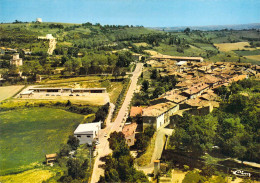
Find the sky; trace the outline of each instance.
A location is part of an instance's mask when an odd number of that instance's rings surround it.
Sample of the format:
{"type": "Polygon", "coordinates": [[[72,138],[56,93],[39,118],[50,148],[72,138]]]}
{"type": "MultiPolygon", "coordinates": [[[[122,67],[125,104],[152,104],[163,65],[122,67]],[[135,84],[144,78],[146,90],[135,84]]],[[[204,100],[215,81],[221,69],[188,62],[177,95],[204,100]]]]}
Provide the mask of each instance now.
{"type": "Polygon", "coordinates": [[[142,25],[146,27],[165,27],[188,26],[219,25],[241,24],[254,23],[260,23],[260,0],[0,0],[0,22],[6,23],[16,21],[14,20],[25,21],[34,21],[38,18],[41,18],[45,22],[83,23],[87,22],[114,25],[142,25]]]}

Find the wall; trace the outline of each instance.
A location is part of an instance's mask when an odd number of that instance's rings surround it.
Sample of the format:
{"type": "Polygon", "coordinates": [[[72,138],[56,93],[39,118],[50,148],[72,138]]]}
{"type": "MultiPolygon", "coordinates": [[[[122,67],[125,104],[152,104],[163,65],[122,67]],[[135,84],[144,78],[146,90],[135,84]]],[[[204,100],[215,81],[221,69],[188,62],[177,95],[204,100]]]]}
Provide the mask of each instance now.
{"type": "Polygon", "coordinates": [[[93,134],[79,134],[75,135],[74,133],[74,136],[78,138],[80,140],[80,144],[87,144],[92,145],[92,143],[94,139],[93,134]],[[80,136],[82,137],[77,137],[80,136]],[[87,137],[88,136],[90,137],[87,137]]]}
{"type": "Polygon", "coordinates": [[[156,129],[157,129],[164,124],[165,120],[163,119],[165,119],[165,115],[163,114],[159,116],[156,118],[156,129]]]}

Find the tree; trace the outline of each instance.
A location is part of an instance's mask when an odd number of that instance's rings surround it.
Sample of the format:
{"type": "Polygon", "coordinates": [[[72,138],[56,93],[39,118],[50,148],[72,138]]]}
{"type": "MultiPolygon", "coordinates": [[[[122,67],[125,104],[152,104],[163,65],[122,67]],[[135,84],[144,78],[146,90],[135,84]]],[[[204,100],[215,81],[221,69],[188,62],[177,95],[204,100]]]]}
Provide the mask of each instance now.
{"type": "Polygon", "coordinates": [[[77,147],[79,147],[79,139],[76,137],[72,135],[70,135],[68,140],[67,143],[74,151],[75,149],[76,151],[77,147]]]}
{"type": "Polygon", "coordinates": [[[108,182],[120,182],[119,174],[118,174],[117,170],[112,168],[112,169],[107,170],[109,171],[105,171],[105,181],[108,182]]]}
{"type": "Polygon", "coordinates": [[[188,26],[184,31],[184,33],[189,34],[190,32],[190,28],[188,26]]]}
{"type": "Polygon", "coordinates": [[[68,175],[72,177],[73,179],[84,178],[86,174],[85,173],[81,166],[80,161],[77,159],[69,159],[67,162],[68,171],[68,175]]]}
{"type": "Polygon", "coordinates": [[[71,151],[71,147],[67,144],[66,144],[64,145],[63,145],[59,153],[60,158],[61,157],[64,156],[68,156],[70,151],[71,151]]]}
{"type": "Polygon", "coordinates": [[[160,95],[164,93],[165,93],[165,89],[162,87],[160,86],[156,88],[153,93],[153,97],[156,98],[160,95]]]}
{"type": "Polygon", "coordinates": [[[144,91],[148,91],[147,90],[149,87],[149,81],[148,80],[144,80],[142,83],[142,88],[144,91]]]}
{"type": "Polygon", "coordinates": [[[157,69],[153,69],[155,70],[152,70],[152,73],[150,77],[152,79],[157,79],[159,76],[157,69]]]}

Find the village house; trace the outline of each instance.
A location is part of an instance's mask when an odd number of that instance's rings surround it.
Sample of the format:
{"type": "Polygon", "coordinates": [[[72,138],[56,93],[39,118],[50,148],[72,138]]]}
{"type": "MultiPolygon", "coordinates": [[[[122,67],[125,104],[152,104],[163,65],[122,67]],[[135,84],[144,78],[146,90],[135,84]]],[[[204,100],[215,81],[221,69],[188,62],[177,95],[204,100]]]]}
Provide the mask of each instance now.
{"type": "Polygon", "coordinates": [[[221,79],[208,74],[204,75],[201,79],[200,77],[199,80],[209,85],[209,88],[212,88],[217,85],[222,81],[221,79]]]}
{"type": "Polygon", "coordinates": [[[179,105],[171,102],[165,102],[167,103],[162,103],[154,105],[148,107],[143,109],[143,114],[142,114],[144,130],[146,126],[151,125],[152,125],[157,129],[170,121],[170,116],[174,114],[173,113],[179,110],[179,105]]]}
{"type": "Polygon", "coordinates": [[[153,105],[160,103],[172,102],[173,103],[178,104],[185,101],[187,98],[187,97],[180,95],[176,93],[173,94],[165,96],[162,96],[153,100],[152,100],[149,102],[153,105]]]}
{"type": "Polygon", "coordinates": [[[209,85],[208,85],[204,83],[201,83],[194,85],[188,89],[183,91],[182,94],[187,97],[191,99],[193,99],[200,95],[202,94],[200,93],[202,93],[209,88],[209,85]]]}
{"type": "Polygon", "coordinates": [[[101,128],[101,122],[93,122],[95,123],[80,124],[74,132],[74,136],[78,138],[80,142],[78,143],[82,144],[85,144],[92,145],[93,141],[98,140],[99,131],[101,128]]]}
{"type": "Polygon", "coordinates": [[[137,126],[137,124],[136,123],[132,123],[132,124],[125,125],[122,130],[123,135],[124,134],[126,141],[126,142],[129,147],[134,145],[135,141],[135,134],[137,126]]]}

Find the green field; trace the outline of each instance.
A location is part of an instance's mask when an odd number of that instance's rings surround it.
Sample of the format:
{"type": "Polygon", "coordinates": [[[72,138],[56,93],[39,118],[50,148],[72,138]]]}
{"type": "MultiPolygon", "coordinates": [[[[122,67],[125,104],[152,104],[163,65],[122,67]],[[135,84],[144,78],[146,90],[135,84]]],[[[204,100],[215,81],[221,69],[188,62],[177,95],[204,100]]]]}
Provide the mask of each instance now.
{"type": "Polygon", "coordinates": [[[0,124],[0,132],[1,136],[0,143],[0,175],[18,172],[34,168],[37,164],[41,164],[45,159],[45,154],[54,153],[58,151],[61,144],[66,142],[69,135],[71,135],[77,126],[83,119],[83,115],[67,112],[63,110],[50,108],[32,108],[28,109],[24,109],[2,112],[0,114],[1,121],[0,124]]]}

